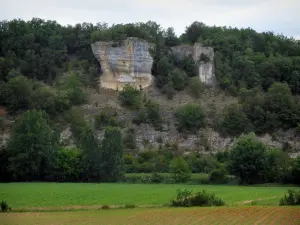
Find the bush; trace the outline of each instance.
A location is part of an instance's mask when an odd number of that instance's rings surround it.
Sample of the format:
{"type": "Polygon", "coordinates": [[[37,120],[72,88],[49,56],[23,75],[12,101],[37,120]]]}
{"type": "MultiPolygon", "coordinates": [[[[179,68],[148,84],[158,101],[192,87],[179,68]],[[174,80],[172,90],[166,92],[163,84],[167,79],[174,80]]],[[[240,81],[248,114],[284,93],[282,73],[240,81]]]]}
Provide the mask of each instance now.
{"type": "Polygon", "coordinates": [[[179,91],[184,90],[187,84],[188,77],[185,72],[179,69],[175,69],[170,73],[168,74],[168,78],[172,81],[173,87],[175,90],[179,91]]]}
{"type": "Polygon", "coordinates": [[[227,179],[227,171],[223,168],[221,169],[216,169],[211,171],[209,175],[209,181],[212,183],[217,184],[221,184],[226,183],[227,179]]]}
{"type": "Polygon", "coordinates": [[[162,175],[156,172],[153,172],[151,176],[151,183],[163,183],[165,179],[162,175]]]}
{"type": "Polygon", "coordinates": [[[203,92],[204,86],[200,79],[198,78],[200,77],[194,77],[190,79],[188,83],[187,89],[189,94],[192,96],[196,98],[199,98],[202,92],[203,92]]]}
{"type": "Polygon", "coordinates": [[[292,190],[288,190],[288,192],[280,201],[279,205],[283,206],[284,205],[300,205],[300,191],[292,190]]]}
{"type": "Polygon", "coordinates": [[[182,157],[178,157],[173,159],[170,164],[170,172],[173,179],[175,183],[184,183],[188,181],[190,179],[191,175],[191,171],[188,164],[182,157]]]}
{"type": "Polygon", "coordinates": [[[119,96],[119,98],[121,102],[122,106],[124,106],[133,109],[139,109],[141,106],[142,102],[142,98],[141,91],[140,91],[129,85],[126,85],[120,93],[119,96]]]}
{"type": "Polygon", "coordinates": [[[136,147],[136,138],[135,131],[133,127],[128,127],[130,128],[126,128],[122,136],[122,142],[125,150],[132,150],[136,149],[137,145],[136,147]]]}
{"type": "Polygon", "coordinates": [[[242,106],[238,104],[232,104],[230,105],[224,109],[224,112],[222,117],[219,123],[220,129],[220,130],[224,136],[225,135],[236,136],[241,134],[244,132],[250,131],[251,129],[250,121],[248,119],[246,115],[243,111],[242,106]]]}
{"type": "Polygon", "coordinates": [[[104,205],[100,208],[104,210],[110,209],[110,206],[108,205],[104,205]]]}
{"type": "Polygon", "coordinates": [[[177,196],[175,200],[171,200],[171,205],[176,207],[180,207],[185,206],[183,207],[196,206],[224,206],[225,202],[221,199],[215,196],[215,194],[206,192],[207,191],[203,190],[194,194],[193,195],[192,191],[186,190],[180,191],[182,190],[178,190],[177,192],[177,196]]]}
{"type": "Polygon", "coordinates": [[[187,130],[195,133],[199,130],[198,129],[204,126],[204,120],[205,116],[201,105],[193,103],[189,103],[180,107],[176,110],[175,115],[177,121],[176,126],[179,132],[180,131],[187,130]]]}
{"type": "Polygon", "coordinates": [[[101,129],[107,126],[117,126],[117,122],[116,119],[117,113],[116,109],[115,109],[111,107],[106,107],[101,111],[99,115],[95,116],[95,125],[96,129],[101,129]]]}
{"type": "Polygon", "coordinates": [[[174,90],[172,81],[169,81],[164,87],[162,91],[163,91],[164,94],[166,94],[168,100],[174,99],[173,98],[176,93],[175,88],[174,90]]]}
{"type": "Polygon", "coordinates": [[[133,119],[133,123],[140,125],[141,123],[145,123],[152,124],[155,128],[159,129],[161,128],[162,120],[160,113],[160,109],[159,104],[151,100],[145,100],[145,105],[142,107],[140,109],[137,114],[137,116],[133,119]]]}
{"type": "Polygon", "coordinates": [[[8,212],[6,211],[10,210],[10,208],[7,203],[6,201],[1,201],[1,205],[0,203],[1,207],[1,212],[8,212]]]}
{"type": "Polygon", "coordinates": [[[137,206],[133,204],[127,204],[126,203],[125,208],[135,208],[137,206]]]}

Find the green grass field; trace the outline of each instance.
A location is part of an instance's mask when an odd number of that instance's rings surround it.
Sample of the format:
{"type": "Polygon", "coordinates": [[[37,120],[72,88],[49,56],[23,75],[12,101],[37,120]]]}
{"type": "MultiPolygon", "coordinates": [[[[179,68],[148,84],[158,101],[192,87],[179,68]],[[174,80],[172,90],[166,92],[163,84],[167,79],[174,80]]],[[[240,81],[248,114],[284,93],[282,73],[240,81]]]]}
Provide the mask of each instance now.
{"type": "Polygon", "coordinates": [[[169,204],[170,200],[175,197],[177,189],[201,190],[204,189],[215,194],[222,199],[229,205],[233,205],[250,204],[249,200],[258,200],[257,205],[278,205],[280,199],[289,188],[296,189],[295,187],[252,187],[221,185],[191,185],[169,184],[113,184],[73,183],[0,183],[0,201],[5,200],[11,206],[13,210],[43,207],[50,207],[85,206],[118,205],[133,204],[137,206],[162,205],[169,204]]]}

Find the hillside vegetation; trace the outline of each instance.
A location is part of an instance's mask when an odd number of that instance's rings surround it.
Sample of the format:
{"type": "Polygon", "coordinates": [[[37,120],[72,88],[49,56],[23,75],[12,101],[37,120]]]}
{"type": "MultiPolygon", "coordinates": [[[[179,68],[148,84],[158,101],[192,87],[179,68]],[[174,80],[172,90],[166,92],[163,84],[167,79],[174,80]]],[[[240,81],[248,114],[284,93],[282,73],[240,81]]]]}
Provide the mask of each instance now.
{"type": "MultiPolygon", "coordinates": [[[[122,180],[125,173],[171,173],[175,183],[187,182],[191,172],[210,174],[211,182],[222,183],[228,174],[233,175],[242,183],[248,184],[268,182],[300,183],[300,158],[292,159],[288,156],[288,152],[294,149],[288,144],[275,148],[264,143],[256,136],[267,133],[273,134],[279,130],[292,132],[294,140],[299,136],[300,126],[300,107],[298,95],[300,91],[300,42],[271,32],[259,33],[249,28],[241,29],[226,27],[211,27],[199,22],[193,22],[179,38],[175,34],[173,28],[164,29],[154,22],[115,25],[108,27],[106,23],[91,24],[85,23],[72,26],[62,26],[56,22],[34,18],[30,21],[14,20],[0,22],[0,122],[1,132],[10,134],[7,143],[0,148],[0,181],[94,181],[113,182],[122,180]],[[112,41],[117,44],[128,37],[138,37],[156,45],[150,52],[153,58],[152,73],[154,77],[153,87],[143,90],[137,90],[129,86],[119,92],[107,91],[100,88],[101,66],[94,57],[90,45],[96,41],[112,41]],[[197,77],[196,65],[190,55],[178,61],[170,52],[170,47],[185,44],[191,45],[197,42],[215,49],[214,67],[217,84],[215,90],[205,86],[197,77]],[[225,138],[236,138],[232,145],[213,150],[209,142],[210,136],[204,131],[209,129],[225,138]],[[151,134],[138,140],[138,133],[143,131],[144,127],[159,132],[154,138],[151,134]],[[163,139],[162,133],[179,137],[178,142],[163,139]],[[180,145],[189,137],[197,137],[193,145],[180,145]],[[66,140],[61,135],[67,129],[71,136],[66,140]],[[142,142],[144,151],[137,150],[142,142]]],[[[200,61],[207,61],[207,56],[202,55],[200,61]]]]}

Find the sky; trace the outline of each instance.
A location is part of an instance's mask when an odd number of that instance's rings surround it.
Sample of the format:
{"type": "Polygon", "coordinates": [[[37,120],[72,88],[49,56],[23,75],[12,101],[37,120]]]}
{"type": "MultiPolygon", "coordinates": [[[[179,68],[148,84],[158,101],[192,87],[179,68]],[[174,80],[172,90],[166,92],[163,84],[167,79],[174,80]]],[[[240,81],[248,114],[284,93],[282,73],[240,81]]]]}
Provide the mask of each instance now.
{"type": "Polygon", "coordinates": [[[173,27],[177,35],[179,35],[184,32],[186,27],[195,21],[203,22],[208,25],[240,27],[250,27],[260,32],[265,31],[272,31],[279,34],[300,39],[300,0],[225,0],[131,0],[28,0],[24,1],[20,0],[1,0],[0,16],[0,20],[9,20],[17,18],[28,20],[34,17],[50,20],[55,20],[63,25],[87,22],[96,24],[98,22],[106,22],[110,25],[114,23],[146,22],[150,20],[157,22],[164,28],[173,27]]]}

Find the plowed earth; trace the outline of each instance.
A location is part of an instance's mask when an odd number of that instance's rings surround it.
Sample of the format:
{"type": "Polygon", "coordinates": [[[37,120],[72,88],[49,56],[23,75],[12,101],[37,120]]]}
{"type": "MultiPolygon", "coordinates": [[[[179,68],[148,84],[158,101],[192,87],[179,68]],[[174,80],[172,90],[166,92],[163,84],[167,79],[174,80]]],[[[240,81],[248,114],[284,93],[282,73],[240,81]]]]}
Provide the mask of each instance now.
{"type": "Polygon", "coordinates": [[[128,224],[132,225],[151,224],[161,224],[165,225],[170,224],[185,224],[189,225],[194,224],[216,224],[220,225],[229,224],[238,224],[245,225],[260,224],[264,225],[273,224],[296,225],[300,225],[300,207],[279,207],[241,206],[239,207],[224,207],[202,208],[168,208],[144,209],[140,208],[132,209],[121,209],[99,210],[89,211],[67,212],[17,213],[10,213],[0,214],[1,225],[12,225],[16,224],[31,225],[35,224],[44,225],[65,225],[70,224],[74,225],[113,224],[128,224]]]}

